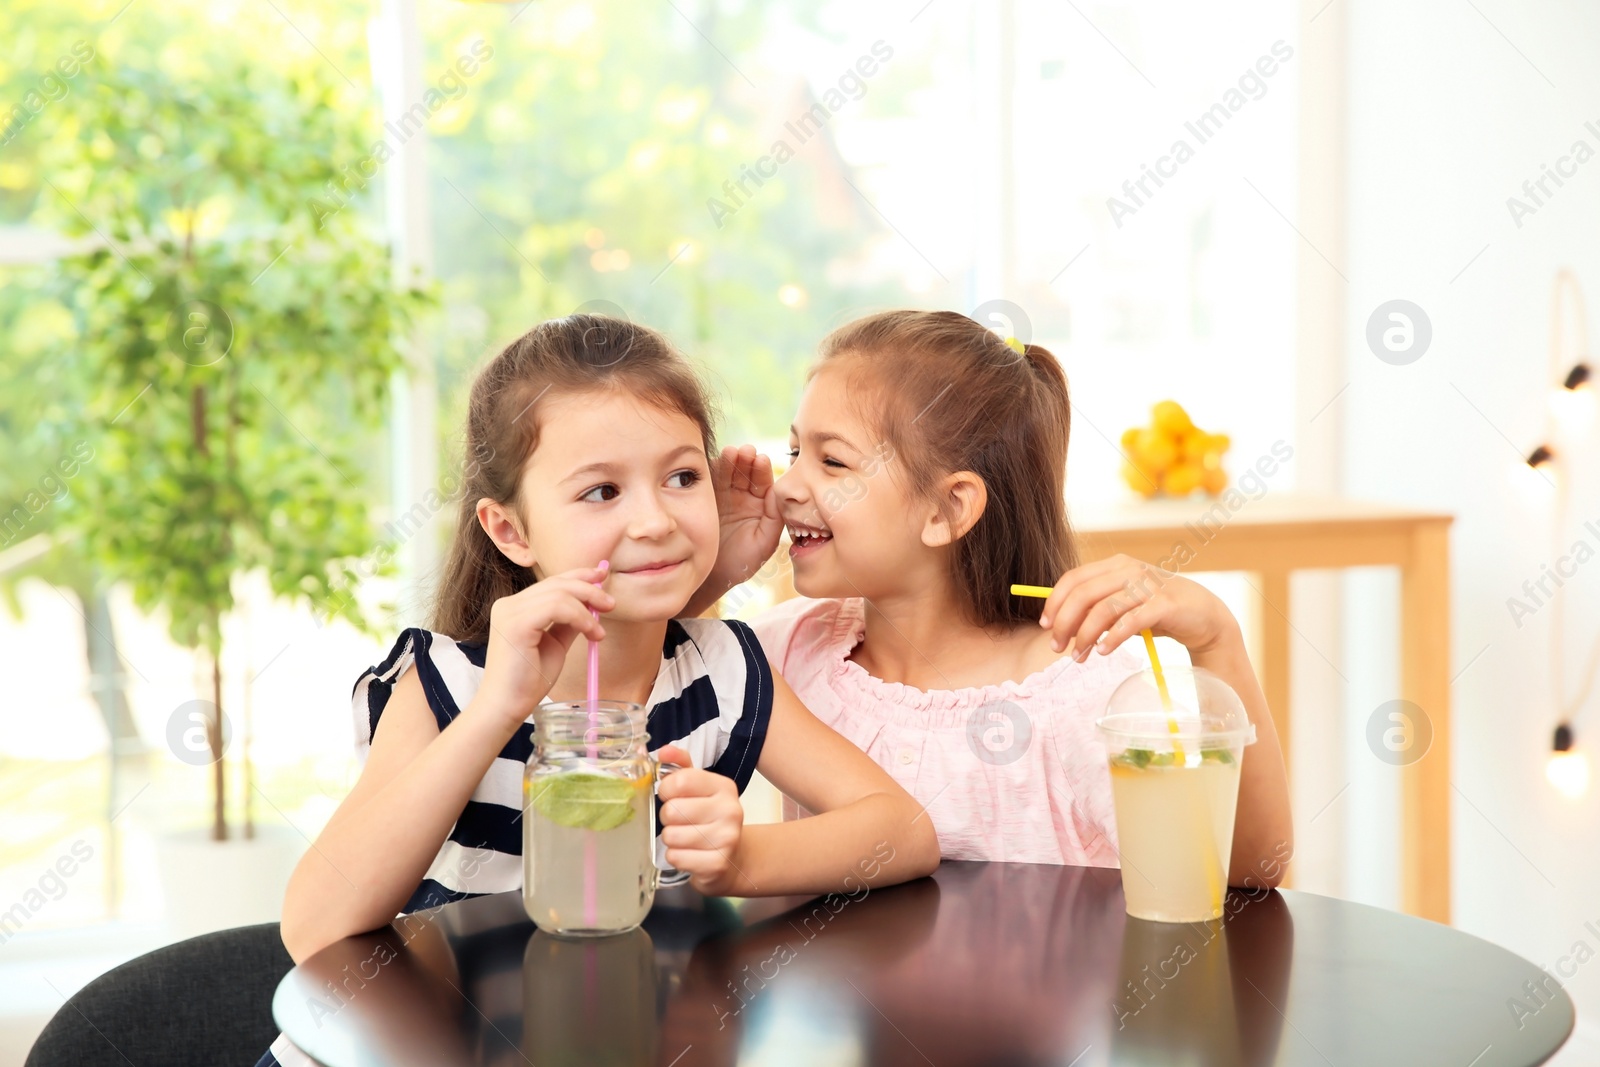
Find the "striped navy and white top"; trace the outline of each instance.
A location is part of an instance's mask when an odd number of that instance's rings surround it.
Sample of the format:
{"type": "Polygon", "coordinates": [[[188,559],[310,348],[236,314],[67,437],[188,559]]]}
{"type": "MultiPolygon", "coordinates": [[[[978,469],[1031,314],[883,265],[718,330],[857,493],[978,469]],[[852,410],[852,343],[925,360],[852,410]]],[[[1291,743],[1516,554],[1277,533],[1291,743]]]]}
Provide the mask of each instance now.
{"type": "MultiPolygon", "coordinates": [[[[647,702],[650,750],[674,743],[689,753],[695,765],[732,778],[743,793],[757,764],[770,717],[773,688],[770,666],[751,628],[736,619],[669,620],[658,674],[647,702]]],[[[522,825],[520,821],[524,768],[534,751],[532,719],[517,728],[473,793],[402,914],[482,894],[517,890],[522,887],[522,825]]],[[[383,711],[399,678],[415,664],[428,704],[442,732],[473,698],[484,676],[486,645],[461,642],[415,627],[402,632],[385,661],[361,674],[352,696],[358,758],[364,763],[383,711]]]]}
{"type": "MultiPolygon", "coordinates": [[[[672,743],[688,752],[694,765],[732,778],[742,794],[755,770],[767,732],[773,699],[771,667],[751,628],[737,620],[683,619],[668,621],[660,666],[647,703],[651,751],[672,743]]],[[[459,815],[422,881],[400,912],[404,914],[484,894],[522,889],[521,809],[523,772],[533,752],[533,725],[530,718],[505,745],[459,815]]],[[[358,757],[364,766],[374,734],[397,681],[415,665],[427,700],[441,732],[451,724],[474,696],[483,678],[487,646],[463,642],[418,627],[403,631],[384,660],[358,677],[352,698],[358,757]]],[[[314,1067],[314,1062],[281,1033],[256,1067],[314,1067]]]]}

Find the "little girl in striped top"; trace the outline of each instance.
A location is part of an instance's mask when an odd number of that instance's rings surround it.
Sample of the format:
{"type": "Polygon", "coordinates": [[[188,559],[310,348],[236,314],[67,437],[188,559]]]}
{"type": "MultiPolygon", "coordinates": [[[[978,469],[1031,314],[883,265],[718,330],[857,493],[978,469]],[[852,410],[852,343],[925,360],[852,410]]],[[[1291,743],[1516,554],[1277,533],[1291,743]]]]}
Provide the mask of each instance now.
{"type": "MultiPolygon", "coordinates": [[[[1118,682],[1149,664],[1125,642],[1147,628],[1185,644],[1195,665],[1217,674],[1238,693],[1258,734],[1242,763],[1230,883],[1277,886],[1292,849],[1286,773],[1274,726],[1232,613],[1204,586],[1122,555],[1080,567],[1063,497],[1071,406],[1063,368],[1043,346],[1004,341],[974,320],[952,312],[893,311],[850,322],[824,340],[790,431],[791,465],[775,485],[770,462],[749,446],[725,451],[718,466],[719,500],[727,536],[713,576],[690,603],[696,611],[757,571],[788,527],[795,597],[752,620],[768,656],[813,712],[865,751],[922,804],[933,819],[944,858],[1112,866],[1119,864],[1107,756],[1092,726],[1118,682]],[[1044,604],[1010,595],[1012,583],[1056,585],[1044,604]]],[[[785,814],[804,815],[809,807],[794,797],[785,814]]]]}
{"type": "MultiPolygon", "coordinates": [[[[359,677],[353,698],[361,777],[292,874],[280,924],[285,945],[296,962],[343,937],[382,926],[401,914],[480,894],[521,889],[521,783],[540,703],[584,699],[588,644],[599,641],[600,694],[647,706],[651,749],[685,767],[659,787],[663,857],[703,893],[742,896],[853,891],[923,876],[939,863],[936,836],[914,801],[862,752],[813,717],[771,666],[747,625],[716,619],[674,619],[710,572],[719,550],[719,514],[710,474],[711,404],[693,369],[660,335],[622,320],[576,315],[540,324],[483,368],[471,389],[466,429],[467,467],[456,531],[431,628],[404,631],[385,660],[359,677]],[[739,795],[755,770],[819,816],[806,821],[744,827],[739,795]]],[[[310,1063],[282,1034],[260,1065],[310,1063]]]]}

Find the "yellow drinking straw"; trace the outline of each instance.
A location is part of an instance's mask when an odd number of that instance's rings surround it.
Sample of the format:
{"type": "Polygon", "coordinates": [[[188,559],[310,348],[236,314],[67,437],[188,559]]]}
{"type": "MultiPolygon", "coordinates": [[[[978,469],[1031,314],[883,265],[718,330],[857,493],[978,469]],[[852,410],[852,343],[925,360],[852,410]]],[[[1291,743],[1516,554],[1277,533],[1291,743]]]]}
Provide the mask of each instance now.
{"type": "Polygon", "coordinates": [[[1176,733],[1176,725],[1171,715],[1172,707],[1170,695],[1159,660],[1153,637],[1152,631],[1144,628],[1141,632],[1151,664],[1163,708],[1169,715],[1169,722],[1172,722],[1172,732],[1176,733]]]}
{"type": "Polygon", "coordinates": [[[1181,745],[1177,738],[1179,728],[1174,714],[1170,694],[1159,659],[1151,629],[1145,629],[1141,632],[1151,665],[1164,711],[1167,713],[1169,732],[1173,737],[1175,755],[1179,763],[1183,763],[1185,759],[1181,745]]]}
{"type": "MultiPolygon", "coordinates": [[[[1145,629],[1141,631],[1168,723],[1169,731],[1173,737],[1174,753],[1179,766],[1185,765],[1185,757],[1180,743],[1177,738],[1179,731],[1166,681],[1160,664],[1151,630],[1145,629]]],[[[1205,853],[1204,862],[1208,894],[1213,912],[1220,916],[1225,884],[1225,876],[1221,869],[1227,845],[1219,841],[1217,853],[1205,853]]],[[[1211,832],[1208,805],[1202,795],[1199,807],[1193,809],[1199,824],[1198,832],[1202,841],[1211,832]]]]}

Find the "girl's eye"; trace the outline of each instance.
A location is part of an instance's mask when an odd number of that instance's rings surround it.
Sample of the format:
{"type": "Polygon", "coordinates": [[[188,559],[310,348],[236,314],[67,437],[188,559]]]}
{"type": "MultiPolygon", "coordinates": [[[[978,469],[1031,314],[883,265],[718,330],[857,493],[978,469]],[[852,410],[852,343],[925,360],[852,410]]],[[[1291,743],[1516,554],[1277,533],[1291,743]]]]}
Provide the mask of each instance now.
{"type": "Polygon", "coordinates": [[[686,469],[675,473],[669,477],[669,485],[676,479],[685,479],[675,485],[676,488],[690,488],[701,480],[701,476],[698,471],[691,469],[686,469]]]}
{"type": "Polygon", "coordinates": [[[597,486],[584,493],[579,499],[583,501],[596,502],[605,502],[616,498],[620,492],[616,486],[608,483],[597,486]],[[596,494],[601,494],[597,498],[596,494]]]}
{"type": "MultiPolygon", "coordinates": [[[[822,462],[824,466],[844,469],[845,465],[824,455],[822,462]]],[[[792,462],[799,457],[800,451],[797,447],[791,446],[788,451],[788,457],[792,462]]]]}

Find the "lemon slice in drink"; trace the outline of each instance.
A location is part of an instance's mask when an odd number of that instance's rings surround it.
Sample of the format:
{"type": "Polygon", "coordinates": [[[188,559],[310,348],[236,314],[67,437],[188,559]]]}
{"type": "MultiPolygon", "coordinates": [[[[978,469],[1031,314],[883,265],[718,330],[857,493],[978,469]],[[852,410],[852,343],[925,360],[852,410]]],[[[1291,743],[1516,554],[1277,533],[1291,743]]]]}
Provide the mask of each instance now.
{"type": "Polygon", "coordinates": [[[639,787],[635,781],[611,775],[580,772],[541,775],[533,779],[528,786],[528,803],[546,819],[564,827],[601,831],[613,829],[629,821],[635,814],[633,799],[639,787]]]}

